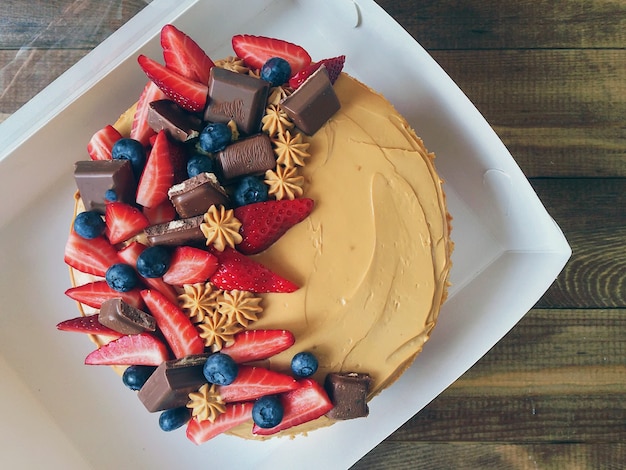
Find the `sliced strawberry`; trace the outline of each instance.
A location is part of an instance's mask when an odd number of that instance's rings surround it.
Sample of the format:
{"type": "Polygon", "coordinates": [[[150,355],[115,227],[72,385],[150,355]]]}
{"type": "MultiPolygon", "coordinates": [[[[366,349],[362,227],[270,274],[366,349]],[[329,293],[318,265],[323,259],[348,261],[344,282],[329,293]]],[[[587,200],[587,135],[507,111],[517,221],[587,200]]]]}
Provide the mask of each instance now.
{"type": "Polygon", "coordinates": [[[298,382],[290,376],[261,367],[256,367],[240,365],[236,379],[229,385],[218,386],[217,389],[219,394],[226,403],[248,401],[266,395],[271,395],[286,392],[298,388],[298,382]]]}
{"type": "Polygon", "coordinates": [[[138,234],[150,225],[150,223],[146,216],[137,208],[122,202],[111,202],[106,205],[105,210],[105,218],[106,226],[105,233],[110,243],[114,245],[127,240],[133,236],[138,234]]]}
{"type": "Polygon", "coordinates": [[[139,98],[133,120],[130,133],[130,137],[141,142],[144,147],[149,146],[150,137],[156,134],[154,130],[148,125],[149,106],[150,102],[168,98],[153,81],[149,81],[145,86],[139,98]]]}
{"type": "Polygon", "coordinates": [[[164,274],[163,279],[168,284],[179,286],[204,282],[215,272],[218,266],[218,262],[216,256],[204,250],[188,246],[178,246],[173,251],[168,271],[164,274]]]}
{"type": "Polygon", "coordinates": [[[136,365],[157,366],[169,359],[169,353],[165,344],[151,334],[143,333],[132,335],[125,335],[102,346],[88,355],[85,360],[85,364],[90,365],[136,365]]]}
{"type": "Polygon", "coordinates": [[[175,219],[177,214],[174,207],[168,199],[164,201],[160,204],[152,208],[146,207],[143,208],[143,213],[148,219],[151,225],[156,225],[162,223],[169,222],[175,219]]]}
{"type": "Polygon", "coordinates": [[[323,387],[315,381],[311,379],[304,379],[298,382],[298,388],[281,396],[280,398],[284,408],[284,413],[282,421],[276,426],[272,428],[261,428],[255,424],[253,427],[253,434],[260,435],[271,435],[294,426],[316,419],[322,416],[332,409],[333,405],[323,387]]]}
{"type": "Polygon", "coordinates": [[[341,56],[325,59],[310,65],[291,77],[288,84],[295,90],[312,74],[323,65],[326,67],[331,83],[334,84],[343,69],[345,62],[345,55],[341,55],[341,56]]]}
{"type": "Polygon", "coordinates": [[[168,199],[168,190],[175,183],[174,169],[171,158],[170,144],[165,130],[158,133],[153,147],[147,159],[146,165],[139,181],[137,191],[136,202],[145,207],[156,207],[168,199]]]}
{"type": "Polygon", "coordinates": [[[74,332],[81,333],[92,334],[116,338],[123,336],[122,334],[101,324],[98,320],[98,314],[81,316],[63,321],[57,324],[57,329],[61,331],[74,332]]]}
{"type": "Polygon", "coordinates": [[[223,348],[220,352],[229,355],[236,363],[244,363],[266,359],[279,353],[287,349],[295,343],[295,337],[290,331],[284,330],[246,330],[235,335],[234,340],[234,344],[223,348]]]}
{"type": "Polygon", "coordinates": [[[91,160],[111,160],[112,156],[111,151],[113,146],[122,136],[112,125],[108,125],[98,131],[93,135],[88,143],[87,150],[91,160]]]}
{"type": "Polygon", "coordinates": [[[208,85],[191,80],[169,69],[155,61],[143,55],[139,55],[138,60],[139,64],[148,77],[171,99],[184,109],[193,112],[199,112],[203,111],[206,103],[208,91],[208,85]]]}
{"type": "Polygon", "coordinates": [[[74,231],[71,231],[65,246],[64,257],[65,263],[77,270],[85,273],[103,277],[110,266],[118,262],[117,250],[102,236],[91,239],[85,239],[76,234],[74,231]]]}
{"type": "Polygon", "coordinates": [[[245,35],[237,35],[232,38],[232,46],[237,56],[244,60],[245,64],[254,69],[260,69],[267,60],[273,57],[280,57],[286,60],[290,65],[292,75],[298,72],[311,64],[311,57],[305,49],[295,44],[279,39],[243,34],[245,35]]]}
{"type": "Polygon", "coordinates": [[[162,28],[160,38],[165,64],[167,68],[191,80],[204,84],[208,84],[210,69],[215,65],[209,57],[199,45],[194,40],[171,24],[167,24],[162,28]]]}
{"type": "Polygon", "coordinates": [[[199,334],[187,315],[175,304],[171,302],[162,294],[154,290],[143,290],[141,294],[145,303],[156,321],[157,325],[177,358],[181,358],[193,354],[200,354],[204,352],[204,343],[199,334]]]}
{"type": "Polygon", "coordinates": [[[246,403],[228,404],[224,413],[221,414],[212,422],[208,420],[199,421],[195,418],[191,419],[188,423],[186,431],[187,438],[197,445],[199,445],[239,425],[251,420],[252,416],[253,403],[246,403]]]}
{"type": "Polygon", "coordinates": [[[104,301],[114,298],[121,298],[127,303],[137,308],[144,309],[144,303],[141,297],[140,290],[135,289],[125,292],[116,291],[110,288],[105,280],[100,280],[67,289],[65,292],[66,295],[76,301],[97,309],[99,309],[104,301]]]}
{"type": "Polygon", "coordinates": [[[238,250],[247,255],[255,254],[265,250],[281,237],[289,228],[305,219],[313,209],[314,203],[312,199],[301,198],[292,200],[270,200],[237,207],[234,211],[234,215],[242,224],[240,231],[243,239],[237,246],[238,250]]]}

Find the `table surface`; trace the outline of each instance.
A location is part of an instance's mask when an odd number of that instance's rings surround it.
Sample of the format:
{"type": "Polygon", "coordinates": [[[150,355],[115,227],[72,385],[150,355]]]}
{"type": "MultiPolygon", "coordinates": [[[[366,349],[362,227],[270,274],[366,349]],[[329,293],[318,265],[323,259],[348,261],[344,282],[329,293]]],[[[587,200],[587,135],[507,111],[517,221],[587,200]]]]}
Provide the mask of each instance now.
{"type": "MultiPolygon", "coordinates": [[[[590,0],[379,0],[380,4],[426,48],[479,109],[504,142],[574,249],[572,258],[554,284],[517,326],[471,369],[430,404],[357,463],[354,469],[402,468],[623,468],[626,457],[626,332],[626,3],[590,0]]],[[[4,0],[0,28],[0,120],[4,119],[146,5],[146,0],[76,0],[34,1],[4,0]]]]}

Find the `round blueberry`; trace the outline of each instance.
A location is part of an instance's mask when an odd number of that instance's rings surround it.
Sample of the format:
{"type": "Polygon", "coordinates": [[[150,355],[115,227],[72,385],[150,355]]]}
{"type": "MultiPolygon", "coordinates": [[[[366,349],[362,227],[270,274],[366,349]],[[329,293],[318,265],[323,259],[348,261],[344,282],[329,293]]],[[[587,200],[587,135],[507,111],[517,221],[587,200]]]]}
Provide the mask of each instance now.
{"type": "Polygon", "coordinates": [[[278,57],[269,58],[262,67],[260,73],[260,78],[269,82],[272,87],[279,86],[287,82],[291,75],[291,68],[289,63],[285,59],[278,57]]]}
{"type": "Polygon", "coordinates": [[[136,273],[132,266],[122,263],[111,265],[106,271],[105,276],[106,281],[109,287],[114,290],[120,292],[128,292],[137,286],[138,280],[136,273]]]}
{"type": "Polygon", "coordinates": [[[157,245],[146,248],[139,256],[136,263],[136,268],[140,275],[146,278],[155,278],[162,277],[169,268],[171,257],[169,250],[163,246],[157,245]]]}
{"type": "Polygon", "coordinates": [[[74,230],[80,237],[87,239],[92,239],[102,235],[106,226],[104,221],[99,213],[95,211],[86,211],[78,214],[75,219],[73,224],[74,230]]]}
{"type": "Polygon", "coordinates": [[[114,202],[115,202],[119,199],[118,198],[116,191],[112,189],[108,189],[105,193],[105,201],[114,202]]]}
{"type": "Polygon", "coordinates": [[[268,200],[268,188],[261,178],[253,176],[244,176],[238,183],[233,192],[233,200],[237,206],[241,206],[258,202],[262,202],[268,200]]]}
{"type": "Polygon", "coordinates": [[[284,408],[278,397],[274,395],[268,395],[257,399],[253,406],[252,417],[255,424],[262,428],[272,428],[278,425],[282,421],[284,413],[284,408]]]}
{"type": "Polygon", "coordinates": [[[121,159],[130,160],[134,176],[138,179],[142,172],[146,161],[146,152],[141,142],[130,138],[121,138],[113,146],[111,151],[113,159],[121,159]]]}
{"type": "Polygon", "coordinates": [[[209,156],[200,154],[193,154],[189,159],[187,163],[187,172],[189,179],[201,173],[213,173],[215,169],[213,161],[209,156]]]}
{"type": "Polygon", "coordinates": [[[179,428],[188,422],[191,417],[191,410],[185,406],[181,407],[170,409],[163,411],[159,417],[159,425],[162,430],[168,432],[172,431],[179,428]]]}
{"type": "Polygon", "coordinates": [[[308,377],[312,375],[317,371],[318,367],[318,360],[312,353],[308,352],[300,352],[293,357],[291,363],[291,367],[292,371],[296,376],[301,377],[308,377]]]}
{"type": "Polygon", "coordinates": [[[226,123],[211,123],[205,127],[199,135],[198,146],[201,151],[208,153],[217,152],[224,149],[232,140],[232,132],[226,123]]]}
{"type": "Polygon", "coordinates": [[[208,357],[204,365],[203,370],[204,375],[208,382],[219,385],[229,385],[236,379],[238,372],[238,365],[228,354],[216,353],[208,357]]]}
{"type": "Polygon", "coordinates": [[[156,369],[156,366],[131,365],[125,369],[122,378],[124,385],[130,389],[135,391],[140,390],[145,383],[152,374],[156,369]]]}

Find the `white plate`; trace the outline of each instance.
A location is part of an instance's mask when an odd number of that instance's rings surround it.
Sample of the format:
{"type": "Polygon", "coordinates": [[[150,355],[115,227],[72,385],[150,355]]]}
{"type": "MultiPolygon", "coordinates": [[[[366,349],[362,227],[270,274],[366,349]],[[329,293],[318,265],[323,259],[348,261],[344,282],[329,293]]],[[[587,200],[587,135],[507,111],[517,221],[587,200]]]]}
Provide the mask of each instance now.
{"type": "Polygon", "coordinates": [[[471,103],[426,52],[376,4],[368,0],[165,1],[155,1],[0,126],[0,258],[2,265],[0,276],[0,365],[3,383],[0,399],[3,420],[0,426],[3,460],[68,468],[260,468],[347,468],[401,425],[459,377],[515,325],[552,283],[572,253],[563,235],[543,207],[508,151],[471,103]],[[114,118],[138,97],[146,79],[134,60],[140,51],[156,58],[159,54],[158,33],[163,24],[173,22],[197,40],[214,59],[230,55],[230,36],[242,32],[280,37],[302,44],[315,59],[347,54],[346,71],[386,95],[417,130],[437,157],[437,165],[446,182],[450,211],[454,217],[453,285],[431,340],[411,368],[396,384],[372,401],[370,417],[341,423],[292,440],[276,439],[261,444],[223,436],[198,448],[187,441],[182,430],[169,434],[159,431],[156,416],[146,413],[113,372],[82,366],[82,359],[93,347],[84,337],[57,333],[55,323],[75,315],[75,303],[62,295],[69,283],[62,256],[70,220],[73,190],[72,164],[86,157],[85,145],[92,133],[114,118]]]}

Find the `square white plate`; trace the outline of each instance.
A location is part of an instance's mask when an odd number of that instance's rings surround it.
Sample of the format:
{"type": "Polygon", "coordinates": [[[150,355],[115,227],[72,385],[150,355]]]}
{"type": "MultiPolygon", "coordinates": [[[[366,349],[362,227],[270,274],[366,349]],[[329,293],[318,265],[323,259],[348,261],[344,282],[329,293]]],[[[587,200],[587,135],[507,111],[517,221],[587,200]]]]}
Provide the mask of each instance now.
{"type": "Polygon", "coordinates": [[[427,404],[487,352],[531,308],[557,276],[572,252],[561,232],[545,210],[508,151],[479,113],[434,60],[376,4],[368,0],[229,0],[189,0],[177,2],[156,0],[0,126],[0,274],[0,370],[2,374],[0,439],[4,462],[22,467],[45,464],[50,468],[260,468],[347,468],[427,404]],[[75,303],[62,294],[69,285],[63,250],[72,214],[73,162],[87,158],[86,144],[93,132],[110,122],[137,99],[146,79],[134,60],[139,52],[159,57],[158,33],[163,24],[172,22],[198,41],[214,59],[230,55],[230,36],[243,32],[284,38],[303,45],[315,59],[346,54],[346,71],[385,95],[411,123],[437,157],[436,163],[444,179],[454,226],[453,285],[431,340],[413,365],[399,381],[371,402],[369,418],[340,423],[293,440],[277,439],[262,443],[222,436],[198,448],[186,440],[183,429],[167,435],[158,429],[157,416],[148,414],[112,371],[82,366],[82,358],[94,347],[85,337],[57,333],[55,324],[76,314],[75,303]]]}

